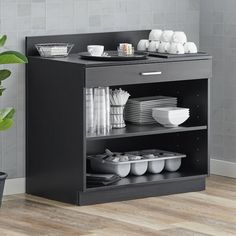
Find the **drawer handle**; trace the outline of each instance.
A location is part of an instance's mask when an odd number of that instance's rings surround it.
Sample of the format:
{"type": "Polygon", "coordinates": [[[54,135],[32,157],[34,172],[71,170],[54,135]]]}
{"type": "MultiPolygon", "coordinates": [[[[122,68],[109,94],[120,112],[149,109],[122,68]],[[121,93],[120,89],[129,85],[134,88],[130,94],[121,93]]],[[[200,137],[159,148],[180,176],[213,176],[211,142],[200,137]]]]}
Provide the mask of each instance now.
{"type": "Polygon", "coordinates": [[[141,75],[144,76],[158,75],[161,75],[163,73],[161,72],[142,72],[141,75]]]}

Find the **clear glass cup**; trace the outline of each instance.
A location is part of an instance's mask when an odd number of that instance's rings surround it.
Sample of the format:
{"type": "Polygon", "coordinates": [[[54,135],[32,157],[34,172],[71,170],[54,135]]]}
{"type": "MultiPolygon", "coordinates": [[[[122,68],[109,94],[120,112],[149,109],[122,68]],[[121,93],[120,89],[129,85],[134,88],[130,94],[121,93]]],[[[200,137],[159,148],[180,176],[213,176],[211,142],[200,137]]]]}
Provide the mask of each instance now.
{"type": "Polygon", "coordinates": [[[109,87],[105,87],[106,104],[106,129],[108,133],[110,131],[112,127],[111,128],[110,117],[110,92],[109,87]]]}
{"type": "Polygon", "coordinates": [[[94,133],[94,104],[93,93],[93,89],[91,88],[86,88],[86,133],[89,135],[94,133]]]}
{"type": "Polygon", "coordinates": [[[106,93],[105,88],[94,88],[94,121],[95,133],[98,135],[105,135],[107,132],[107,128],[106,130],[107,125],[106,120],[106,93]]]}
{"type": "Polygon", "coordinates": [[[117,50],[118,56],[133,56],[134,54],[134,47],[130,47],[129,49],[125,50],[123,48],[117,47],[117,50]]]}

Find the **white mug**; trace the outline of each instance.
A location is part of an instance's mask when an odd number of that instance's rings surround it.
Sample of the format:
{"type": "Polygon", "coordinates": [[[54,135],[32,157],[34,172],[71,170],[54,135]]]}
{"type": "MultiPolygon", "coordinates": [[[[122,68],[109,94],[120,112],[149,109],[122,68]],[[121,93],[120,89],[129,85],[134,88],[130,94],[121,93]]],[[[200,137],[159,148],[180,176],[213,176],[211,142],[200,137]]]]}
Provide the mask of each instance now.
{"type": "Polygon", "coordinates": [[[187,42],[187,37],[185,33],[181,31],[178,31],[174,32],[174,33],[172,37],[172,42],[177,43],[181,43],[183,44],[187,42]]]}
{"type": "Polygon", "coordinates": [[[87,47],[87,51],[93,56],[102,56],[104,52],[104,46],[102,45],[88,45],[87,47]]]}
{"type": "Polygon", "coordinates": [[[174,32],[171,30],[164,30],[161,36],[161,37],[160,41],[167,42],[171,42],[174,32]]]}
{"type": "Polygon", "coordinates": [[[182,43],[171,43],[170,47],[169,48],[168,53],[173,54],[185,54],[185,52],[184,47],[182,43]]]}
{"type": "Polygon", "coordinates": [[[168,53],[169,47],[170,49],[170,43],[168,42],[161,42],[159,46],[158,51],[160,53],[168,53]]]}
{"type": "Polygon", "coordinates": [[[140,40],[137,46],[137,50],[140,51],[146,51],[149,45],[149,40],[147,39],[143,39],[141,40],[140,40]]]}
{"type": "Polygon", "coordinates": [[[152,41],[160,41],[161,36],[163,32],[162,30],[158,29],[154,29],[150,32],[149,36],[149,40],[152,41]]]}
{"type": "Polygon", "coordinates": [[[149,44],[148,51],[151,52],[156,52],[158,50],[160,43],[159,41],[151,41],[149,44]]]}
{"type": "Polygon", "coordinates": [[[198,51],[196,44],[193,42],[188,42],[184,44],[184,47],[185,53],[197,53],[198,51]]]}

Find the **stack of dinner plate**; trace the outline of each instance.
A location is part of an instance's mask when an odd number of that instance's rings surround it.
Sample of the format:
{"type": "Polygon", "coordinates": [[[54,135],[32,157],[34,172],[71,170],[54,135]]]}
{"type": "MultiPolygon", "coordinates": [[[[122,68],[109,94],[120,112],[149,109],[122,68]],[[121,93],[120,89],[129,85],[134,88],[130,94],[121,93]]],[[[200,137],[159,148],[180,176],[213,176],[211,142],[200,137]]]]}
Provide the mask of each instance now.
{"type": "Polygon", "coordinates": [[[142,124],[149,124],[156,123],[156,122],[152,116],[152,110],[153,108],[162,107],[176,107],[177,105],[177,99],[176,97],[158,96],[153,96],[151,97],[145,97],[135,98],[129,99],[126,105],[125,110],[125,120],[133,123],[142,124]]]}

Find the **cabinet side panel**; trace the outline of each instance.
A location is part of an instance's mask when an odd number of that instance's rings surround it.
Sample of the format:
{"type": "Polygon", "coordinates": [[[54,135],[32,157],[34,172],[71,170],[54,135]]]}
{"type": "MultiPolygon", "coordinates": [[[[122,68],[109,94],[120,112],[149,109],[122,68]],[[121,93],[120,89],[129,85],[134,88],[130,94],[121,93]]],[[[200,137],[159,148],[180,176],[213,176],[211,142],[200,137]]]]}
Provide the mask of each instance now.
{"type": "Polygon", "coordinates": [[[26,191],[27,193],[62,201],[77,204],[77,198],[76,194],[78,190],[83,190],[84,179],[83,166],[85,157],[84,150],[84,73],[82,68],[75,64],[62,63],[34,58],[30,58],[27,68],[27,80],[26,84],[27,90],[27,119],[26,130],[27,136],[26,179],[26,191]]]}

